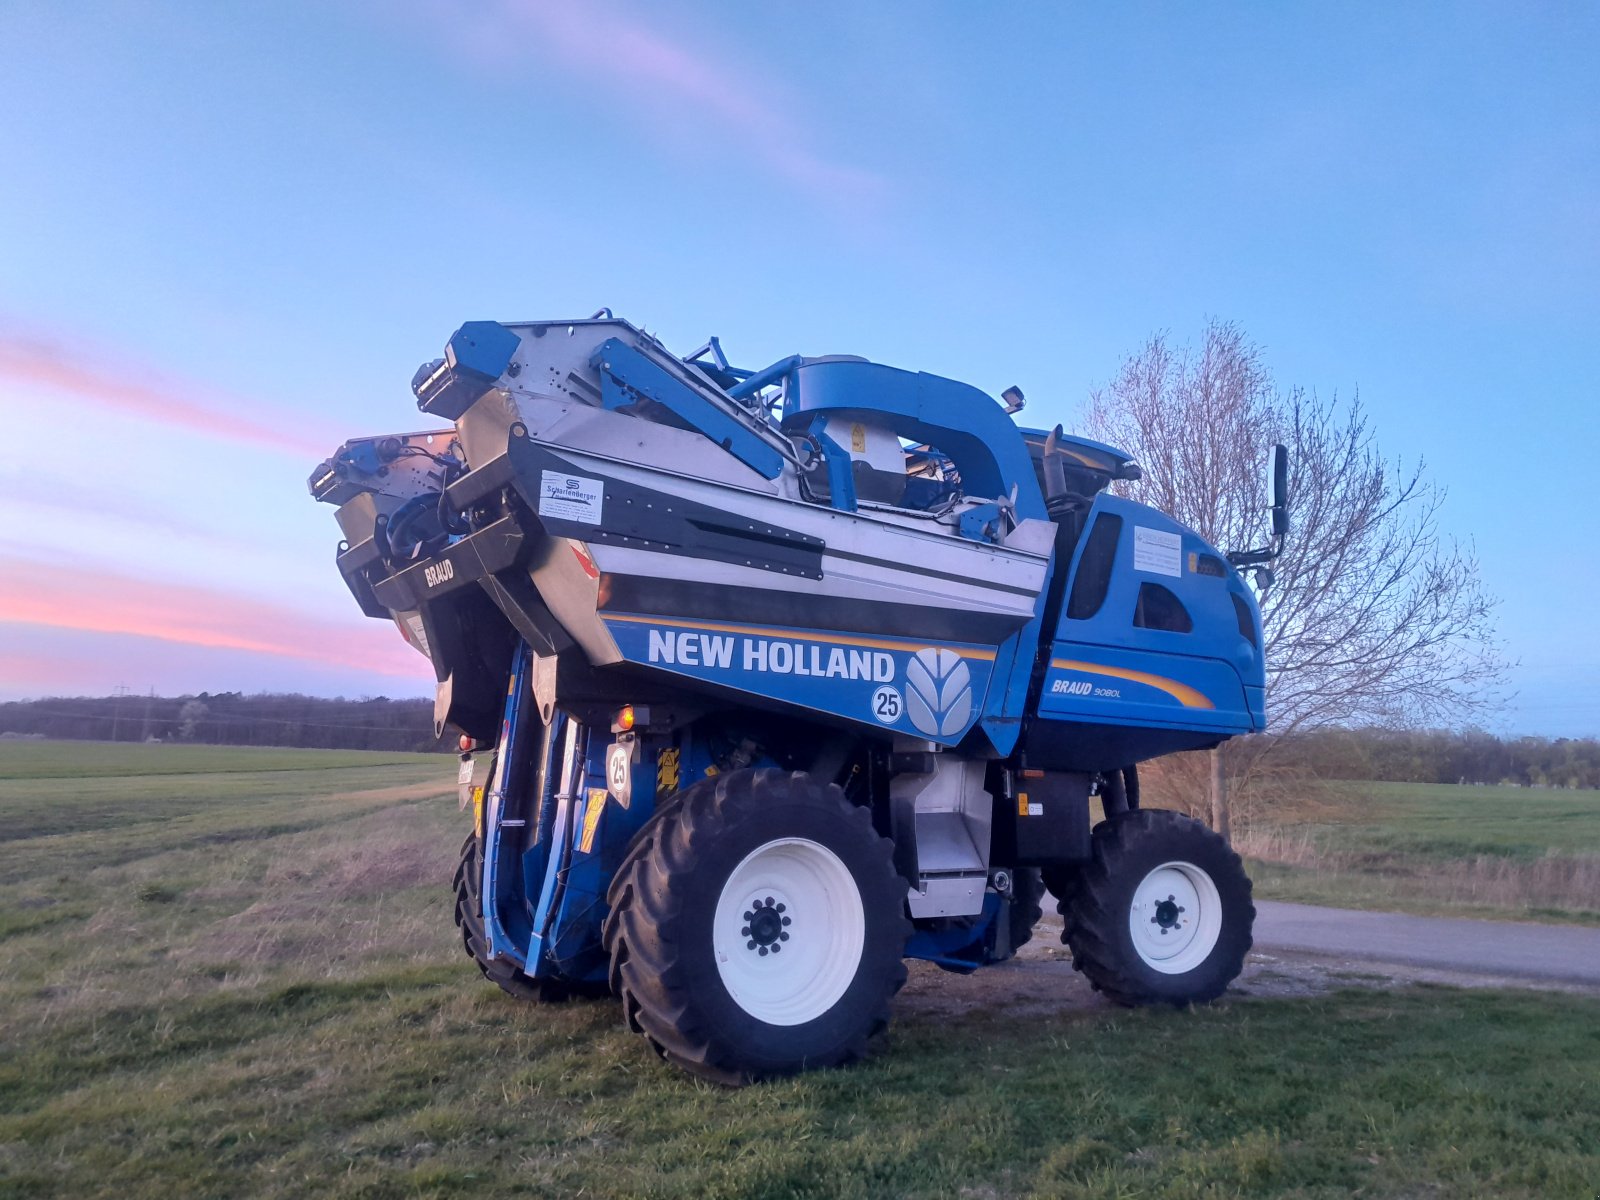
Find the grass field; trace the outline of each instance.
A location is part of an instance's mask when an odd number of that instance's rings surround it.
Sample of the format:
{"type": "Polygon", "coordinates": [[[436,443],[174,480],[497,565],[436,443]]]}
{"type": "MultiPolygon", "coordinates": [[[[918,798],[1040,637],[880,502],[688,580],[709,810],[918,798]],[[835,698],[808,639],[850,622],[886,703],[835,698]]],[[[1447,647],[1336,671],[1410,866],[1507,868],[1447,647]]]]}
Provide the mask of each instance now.
{"type": "Polygon", "coordinates": [[[1263,824],[1241,834],[1237,842],[1248,858],[1259,896],[1351,907],[1600,924],[1600,792],[1466,786],[1365,783],[1331,787],[1295,819],[1263,824]]]}
{"type": "Polygon", "coordinates": [[[1052,1013],[981,1005],[958,1015],[902,1012],[889,1051],[861,1067],[733,1092],[694,1083],[655,1060],[607,1002],[543,1008],[514,1003],[481,981],[457,948],[444,887],[464,824],[451,795],[451,758],[0,744],[0,913],[10,929],[0,946],[0,1196],[133,1197],[463,1196],[934,1197],[1492,1196],[1593,1198],[1600,1175],[1600,1000],[1559,994],[1350,990],[1303,1000],[1237,1000],[1195,1012],[1122,1012],[1098,1005],[1052,1013]]]}

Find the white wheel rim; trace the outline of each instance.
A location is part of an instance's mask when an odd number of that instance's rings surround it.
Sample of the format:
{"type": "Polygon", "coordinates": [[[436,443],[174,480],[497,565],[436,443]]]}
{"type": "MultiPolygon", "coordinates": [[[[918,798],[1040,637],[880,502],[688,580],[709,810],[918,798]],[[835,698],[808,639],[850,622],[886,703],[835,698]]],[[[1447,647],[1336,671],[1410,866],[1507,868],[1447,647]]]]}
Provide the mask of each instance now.
{"type": "Polygon", "coordinates": [[[737,1005],[752,1017],[772,1025],[793,1026],[815,1019],[837,1004],[856,976],[865,943],[865,915],[860,892],[848,868],[829,848],[808,839],[788,838],[765,843],[747,856],[731,873],[718,899],[713,922],[713,949],[722,983],[737,1005]]]}
{"type": "Polygon", "coordinates": [[[1173,861],[1149,871],[1135,891],[1128,921],[1134,949],[1146,965],[1163,974],[1183,974],[1201,965],[1214,949],[1222,931],[1223,915],[1219,892],[1208,873],[1191,863],[1173,861]]]}

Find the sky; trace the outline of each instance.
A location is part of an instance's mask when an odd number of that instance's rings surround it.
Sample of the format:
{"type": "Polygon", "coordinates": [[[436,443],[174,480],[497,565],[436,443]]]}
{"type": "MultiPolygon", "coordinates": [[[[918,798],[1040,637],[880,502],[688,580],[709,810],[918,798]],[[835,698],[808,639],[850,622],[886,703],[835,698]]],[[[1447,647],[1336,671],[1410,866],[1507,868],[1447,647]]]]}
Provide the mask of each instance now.
{"type": "Polygon", "coordinates": [[[464,320],[566,318],[608,306],[685,353],[716,333],[737,363],[758,366],[790,354],[849,353],[1029,396],[1029,424],[1075,424],[1094,388],[1155,331],[1196,339],[1209,318],[1237,322],[1262,348],[1279,384],[1362,398],[1384,450],[1449,489],[1441,526],[1475,550],[1513,669],[1497,732],[1600,735],[1600,520],[1596,505],[1600,312],[1600,7],[1587,4],[797,4],[390,0],[170,5],[2,0],[0,36],[0,412],[12,452],[0,461],[0,696],[285,689],[345,695],[429,695],[432,672],[388,624],[362,619],[334,569],[334,512],[306,496],[305,477],[344,437],[430,427],[408,392],[412,374],[464,320]]]}

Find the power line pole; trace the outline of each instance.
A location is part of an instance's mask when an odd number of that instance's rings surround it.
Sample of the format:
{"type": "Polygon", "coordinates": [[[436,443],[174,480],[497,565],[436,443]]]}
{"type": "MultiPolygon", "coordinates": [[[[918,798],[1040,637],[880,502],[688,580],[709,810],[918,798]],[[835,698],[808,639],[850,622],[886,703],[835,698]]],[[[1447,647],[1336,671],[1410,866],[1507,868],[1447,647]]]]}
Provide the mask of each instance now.
{"type": "Polygon", "coordinates": [[[119,742],[121,701],[131,690],[124,684],[118,684],[114,690],[114,707],[112,741],[119,742]]]}
{"type": "Polygon", "coordinates": [[[152,684],[148,693],[145,707],[141,741],[148,742],[151,736],[151,725],[154,696],[154,689],[152,684]]]}

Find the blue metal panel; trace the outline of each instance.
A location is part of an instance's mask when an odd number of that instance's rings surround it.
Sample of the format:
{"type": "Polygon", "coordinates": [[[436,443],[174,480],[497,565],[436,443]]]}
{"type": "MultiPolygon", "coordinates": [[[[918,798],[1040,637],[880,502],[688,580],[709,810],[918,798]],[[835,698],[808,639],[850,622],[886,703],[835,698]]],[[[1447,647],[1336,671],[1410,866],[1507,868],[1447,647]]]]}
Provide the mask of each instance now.
{"type": "Polygon", "coordinates": [[[616,339],[608,339],[598,348],[591,360],[601,375],[603,405],[609,409],[621,409],[643,398],[662,404],[690,426],[769,479],[779,476],[785,461],[781,453],[737,418],[694,390],[639,351],[616,339]]]}
{"type": "Polygon", "coordinates": [[[996,656],[996,676],[986,697],[981,725],[995,750],[1002,755],[1009,755],[1015,747],[1022,728],[1049,589],[1049,581],[1059,566],[1052,551],[1052,559],[1046,574],[1046,584],[1036,601],[1034,616],[1018,632],[999,647],[996,656]]]}
{"type": "Polygon", "coordinates": [[[858,510],[849,454],[819,426],[812,431],[823,453],[829,481],[829,496],[830,506],[841,511],[852,512],[858,510]]]}
{"type": "MultiPolygon", "coordinates": [[[[530,974],[597,983],[607,978],[609,963],[602,940],[602,927],[609,910],[605,897],[617,869],[636,834],[656,811],[658,797],[664,799],[713,773],[712,749],[693,726],[664,736],[640,738],[631,771],[632,784],[626,804],[608,790],[606,764],[614,743],[600,727],[588,730],[588,747],[559,871],[550,890],[541,936],[535,939],[529,955],[530,974]]],[[[778,765],[762,754],[750,764],[757,767],[778,765]]]]}
{"type": "Polygon", "coordinates": [[[443,363],[432,374],[414,381],[413,388],[421,410],[454,419],[494,385],[510,364],[520,341],[518,335],[496,321],[467,322],[452,335],[447,344],[443,363]]]}
{"type": "MultiPolygon", "coordinates": [[[[1085,528],[1089,532],[1100,513],[1117,515],[1123,522],[1104,599],[1093,616],[1075,620],[1066,604],[1054,637],[1039,707],[1043,718],[1240,733],[1264,727],[1264,715],[1248,690],[1265,686],[1258,620],[1254,645],[1241,631],[1233,597],[1238,595],[1255,614],[1254,595],[1217,551],[1196,534],[1153,509],[1104,493],[1096,500],[1085,528]],[[1133,623],[1143,584],[1160,585],[1179,600],[1193,623],[1191,632],[1139,627],[1133,623]],[[1197,569],[1207,559],[1211,572],[1197,569]]],[[[1069,596],[1089,538],[1079,540],[1068,584],[1069,596]]]]}
{"type": "Polygon", "coordinates": [[[988,503],[975,506],[962,512],[959,517],[958,531],[962,537],[972,540],[993,543],[998,540],[997,532],[1001,511],[998,503],[988,503]]]}
{"type": "Polygon", "coordinates": [[[792,356],[751,375],[729,391],[729,395],[737,400],[754,394],[762,389],[774,384],[800,366],[803,361],[799,356],[792,356]]]}
{"type": "Polygon", "coordinates": [[[998,917],[1001,911],[1001,898],[992,891],[984,895],[983,907],[977,919],[971,923],[953,922],[938,930],[917,929],[907,942],[904,957],[932,962],[946,969],[960,973],[969,973],[992,960],[998,917]]]}
{"type": "Polygon", "coordinates": [[[803,362],[795,371],[795,385],[787,413],[867,412],[891,418],[887,423],[899,437],[936,446],[956,463],[967,496],[1005,498],[1016,488],[1016,511],[1020,518],[1046,518],[1047,514],[1032,463],[1019,429],[997,402],[976,387],[935,376],[909,372],[877,364],[851,361],[803,362]]]}
{"type": "Polygon", "coordinates": [[[600,929],[608,910],[605,898],[612,876],[634,836],[654,811],[659,763],[645,754],[632,768],[632,786],[625,804],[606,789],[606,761],[612,744],[601,729],[593,729],[590,736],[582,786],[576,799],[565,868],[560,889],[553,901],[542,943],[541,961],[565,979],[596,981],[606,978],[608,967],[600,929]]]}
{"type": "Polygon", "coordinates": [[[899,732],[949,745],[957,744],[983,713],[993,677],[1010,671],[1011,659],[1000,660],[995,647],[960,643],[926,643],[834,632],[603,613],[605,622],[626,660],[770,701],[779,701],[889,732],[899,732]]]}
{"type": "MultiPolygon", "coordinates": [[[[571,723],[571,718],[561,717],[562,728],[554,759],[558,769],[550,774],[553,781],[554,818],[547,837],[541,838],[544,859],[542,871],[536,876],[529,872],[524,874],[530,883],[537,877],[539,884],[538,897],[533,909],[532,930],[527,943],[526,957],[529,973],[543,975],[555,973],[543,955],[544,937],[551,923],[552,909],[558,886],[571,855],[571,832],[579,800],[568,772],[567,739],[575,736],[575,751],[581,763],[588,750],[589,730],[571,723]]],[[[582,785],[582,774],[578,775],[578,790],[582,785]]]]}
{"type": "Polygon", "coordinates": [[[1246,695],[1233,666],[1221,660],[1160,653],[1143,653],[1116,648],[1060,641],[1055,642],[1039,703],[1038,718],[1237,733],[1249,732],[1254,726],[1246,695]]]}
{"type": "Polygon", "coordinates": [[[495,321],[466,322],[453,334],[446,346],[446,362],[460,371],[470,371],[490,380],[498,379],[510,364],[521,339],[516,333],[495,321]]]}
{"type": "Polygon", "coordinates": [[[526,744],[527,702],[531,694],[527,684],[533,653],[523,642],[514,657],[495,766],[484,811],[484,870],[480,891],[490,957],[506,957],[521,967],[525,962],[522,948],[526,941],[526,918],[514,880],[502,880],[500,860],[504,812],[511,784],[522,767],[515,761],[514,748],[526,744]]]}

